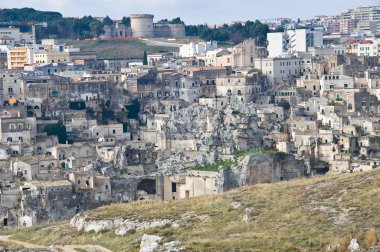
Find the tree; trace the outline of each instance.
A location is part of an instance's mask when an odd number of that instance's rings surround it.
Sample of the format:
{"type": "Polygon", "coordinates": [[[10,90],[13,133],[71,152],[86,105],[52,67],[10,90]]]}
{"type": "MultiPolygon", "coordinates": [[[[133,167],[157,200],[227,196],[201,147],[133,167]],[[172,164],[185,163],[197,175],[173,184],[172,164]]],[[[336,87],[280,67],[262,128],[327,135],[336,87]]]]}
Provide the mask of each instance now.
{"type": "Polygon", "coordinates": [[[180,19],[182,18],[178,17],[173,19],[170,21],[170,24],[184,24],[184,22],[180,19]]]}
{"type": "Polygon", "coordinates": [[[57,123],[59,124],[50,124],[45,126],[44,131],[45,132],[46,132],[48,136],[54,135],[58,137],[58,140],[60,144],[65,144],[67,140],[67,135],[66,128],[63,124],[57,123]]]}
{"type": "Polygon", "coordinates": [[[260,22],[261,21],[256,20],[255,22],[249,21],[246,22],[245,25],[238,23],[231,25],[225,24],[222,26],[210,28],[206,25],[188,25],[185,27],[186,35],[189,36],[197,36],[204,40],[214,40],[224,42],[231,41],[235,44],[239,43],[246,39],[251,38],[256,38],[257,43],[260,45],[265,45],[267,37],[267,33],[271,32],[270,31],[269,26],[260,22]]]}
{"type": "Polygon", "coordinates": [[[288,101],[287,100],[283,100],[279,102],[278,105],[278,106],[282,107],[286,110],[290,109],[290,105],[288,101]]]}
{"type": "Polygon", "coordinates": [[[92,119],[95,118],[96,111],[91,107],[87,107],[86,110],[86,115],[88,115],[88,118],[92,119]]]}
{"type": "Polygon", "coordinates": [[[127,114],[127,118],[132,119],[138,119],[138,117],[140,110],[140,102],[136,99],[137,100],[133,100],[131,104],[127,106],[126,105],[127,114]]]}
{"type": "Polygon", "coordinates": [[[111,121],[115,120],[115,115],[114,111],[106,107],[103,107],[102,110],[102,123],[104,124],[108,124],[108,120],[112,120],[111,121]]]}
{"type": "Polygon", "coordinates": [[[108,15],[103,19],[102,23],[103,27],[105,25],[113,25],[113,21],[108,15]]]}
{"type": "Polygon", "coordinates": [[[131,25],[131,21],[130,17],[123,17],[122,20],[122,22],[125,26],[130,27],[131,25]]]}
{"type": "Polygon", "coordinates": [[[146,50],[144,50],[143,61],[143,65],[148,65],[148,61],[147,54],[146,50]]]}
{"type": "Polygon", "coordinates": [[[284,32],[285,31],[284,27],[280,26],[276,28],[273,32],[284,32]]]}

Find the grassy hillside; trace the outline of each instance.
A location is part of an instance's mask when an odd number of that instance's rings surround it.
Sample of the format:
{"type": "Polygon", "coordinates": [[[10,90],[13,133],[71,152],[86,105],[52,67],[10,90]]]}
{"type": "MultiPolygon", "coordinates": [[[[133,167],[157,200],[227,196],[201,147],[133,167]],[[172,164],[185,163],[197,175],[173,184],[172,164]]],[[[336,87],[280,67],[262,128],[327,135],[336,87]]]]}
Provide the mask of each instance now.
{"type": "Polygon", "coordinates": [[[13,231],[4,231],[12,234],[12,239],[21,240],[43,245],[60,244],[98,244],[115,251],[138,251],[142,234],[156,234],[165,238],[162,242],[175,241],[182,241],[182,246],[192,251],[324,251],[329,244],[340,243],[341,251],[345,251],[352,237],[358,239],[362,248],[367,248],[375,244],[377,240],[376,230],[380,232],[380,170],[375,170],[367,173],[320,177],[311,179],[305,179],[275,184],[266,184],[243,188],[223,194],[212,196],[170,202],[144,201],[128,204],[107,206],[87,213],[94,219],[109,219],[122,217],[137,220],[167,219],[176,220],[185,220],[183,224],[176,228],[169,226],[138,231],[129,233],[123,237],[117,237],[113,231],[98,233],[79,233],[67,223],[62,223],[13,231]]]}
{"type": "Polygon", "coordinates": [[[126,40],[98,41],[97,40],[91,41],[81,41],[71,40],[67,42],[69,45],[73,45],[80,48],[84,51],[97,51],[99,59],[113,59],[136,58],[143,58],[143,53],[145,49],[149,53],[170,52],[176,48],[165,47],[161,46],[153,46],[147,45],[141,41],[136,39],[137,40],[126,40]]]}

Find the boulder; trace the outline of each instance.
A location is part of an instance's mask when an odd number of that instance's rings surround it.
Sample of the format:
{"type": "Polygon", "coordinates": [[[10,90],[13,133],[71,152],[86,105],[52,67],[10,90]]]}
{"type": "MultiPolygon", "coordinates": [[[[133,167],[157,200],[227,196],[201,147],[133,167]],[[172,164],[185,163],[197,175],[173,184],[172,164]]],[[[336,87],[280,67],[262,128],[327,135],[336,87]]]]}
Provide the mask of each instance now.
{"type": "Polygon", "coordinates": [[[139,252],[153,252],[157,251],[159,246],[158,242],[163,238],[161,237],[156,235],[152,235],[144,234],[141,241],[140,248],[139,252]]]}

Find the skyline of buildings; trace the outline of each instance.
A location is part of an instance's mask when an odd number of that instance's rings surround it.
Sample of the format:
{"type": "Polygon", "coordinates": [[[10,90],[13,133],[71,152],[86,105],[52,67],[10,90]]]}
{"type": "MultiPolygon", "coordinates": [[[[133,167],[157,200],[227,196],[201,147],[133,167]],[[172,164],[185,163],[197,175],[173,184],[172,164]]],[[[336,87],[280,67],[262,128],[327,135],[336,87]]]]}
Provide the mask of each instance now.
{"type": "MultiPolygon", "coordinates": [[[[64,16],[71,17],[80,17],[85,15],[100,16],[104,16],[108,15],[115,19],[127,16],[131,13],[155,13],[156,19],[167,18],[173,18],[180,16],[187,24],[200,24],[204,23],[213,24],[226,23],[234,21],[259,20],[270,19],[278,17],[286,17],[294,19],[301,18],[301,19],[310,18],[323,14],[328,15],[337,15],[347,9],[357,7],[359,2],[353,0],[346,1],[343,3],[335,0],[333,1],[322,0],[315,3],[308,3],[308,9],[304,7],[299,0],[292,1],[291,3],[285,3],[275,0],[264,1],[260,0],[253,1],[239,0],[232,2],[219,2],[215,1],[199,2],[198,0],[192,1],[184,1],[172,0],[168,1],[154,0],[146,1],[143,3],[133,0],[126,0],[122,2],[113,0],[108,1],[96,0],[95,4],[89,5],[86,0],[75,1],[71,0],[53,1],[49,0],[35,1],[22,0],[17,2],[6,0],[2,2],[2,8],[14,8],[31,7],[36,9],[61,12],[64,16]],[[241,6],[244,8],[236,8],[236,6],[241,6]],[[113,6],[118,6],[118,8],[113,8],[113,6]],[[220,15],[221,11],[225,14],[220,15]],[[274,10],[273,6],[277,6],[274,10]]],[[[370,0],[360,1],[360,6],[371,6],[379,3],[376,1],[370,0]]]]}

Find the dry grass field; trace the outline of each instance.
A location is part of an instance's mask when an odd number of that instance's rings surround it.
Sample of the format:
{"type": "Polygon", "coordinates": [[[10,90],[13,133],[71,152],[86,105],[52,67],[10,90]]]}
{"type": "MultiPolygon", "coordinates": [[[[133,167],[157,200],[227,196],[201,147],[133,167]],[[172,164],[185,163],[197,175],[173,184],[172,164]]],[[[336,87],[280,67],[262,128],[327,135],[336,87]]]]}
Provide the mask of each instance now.
{"type": "Polygon", "coordinates": [[[380,227],[380,169],[365,173],[328,176],[283,182],[276,184],[264,184],[241,188],[227,193],[217,195],[170,202],[150,201],[142,201],[129,204],[112,205],[87,212],[92,219],[108,219],[121,218],[137,220],[150,220],[169,219],[173,221],[187,219],[183,224],[176,228],[168,226],[129,233],[122,237],[116,236],[113,230],[99,233],[91,233],[78,232],[67,223],[62,223],[4,232],[12,232],[12,239],[27,241],[31,243],[44,245],[59,244],[97,244],[115,251],[138,251],[141,237],[144,233],[155,234],[164,237],[163,242],[174,241],[182,241],[182,247],[192,251],[325,251],[329,244],[340,244],[339,251],[346,251],[351,238],[357,238],[363,250],[377,244],[380,227]]]}

